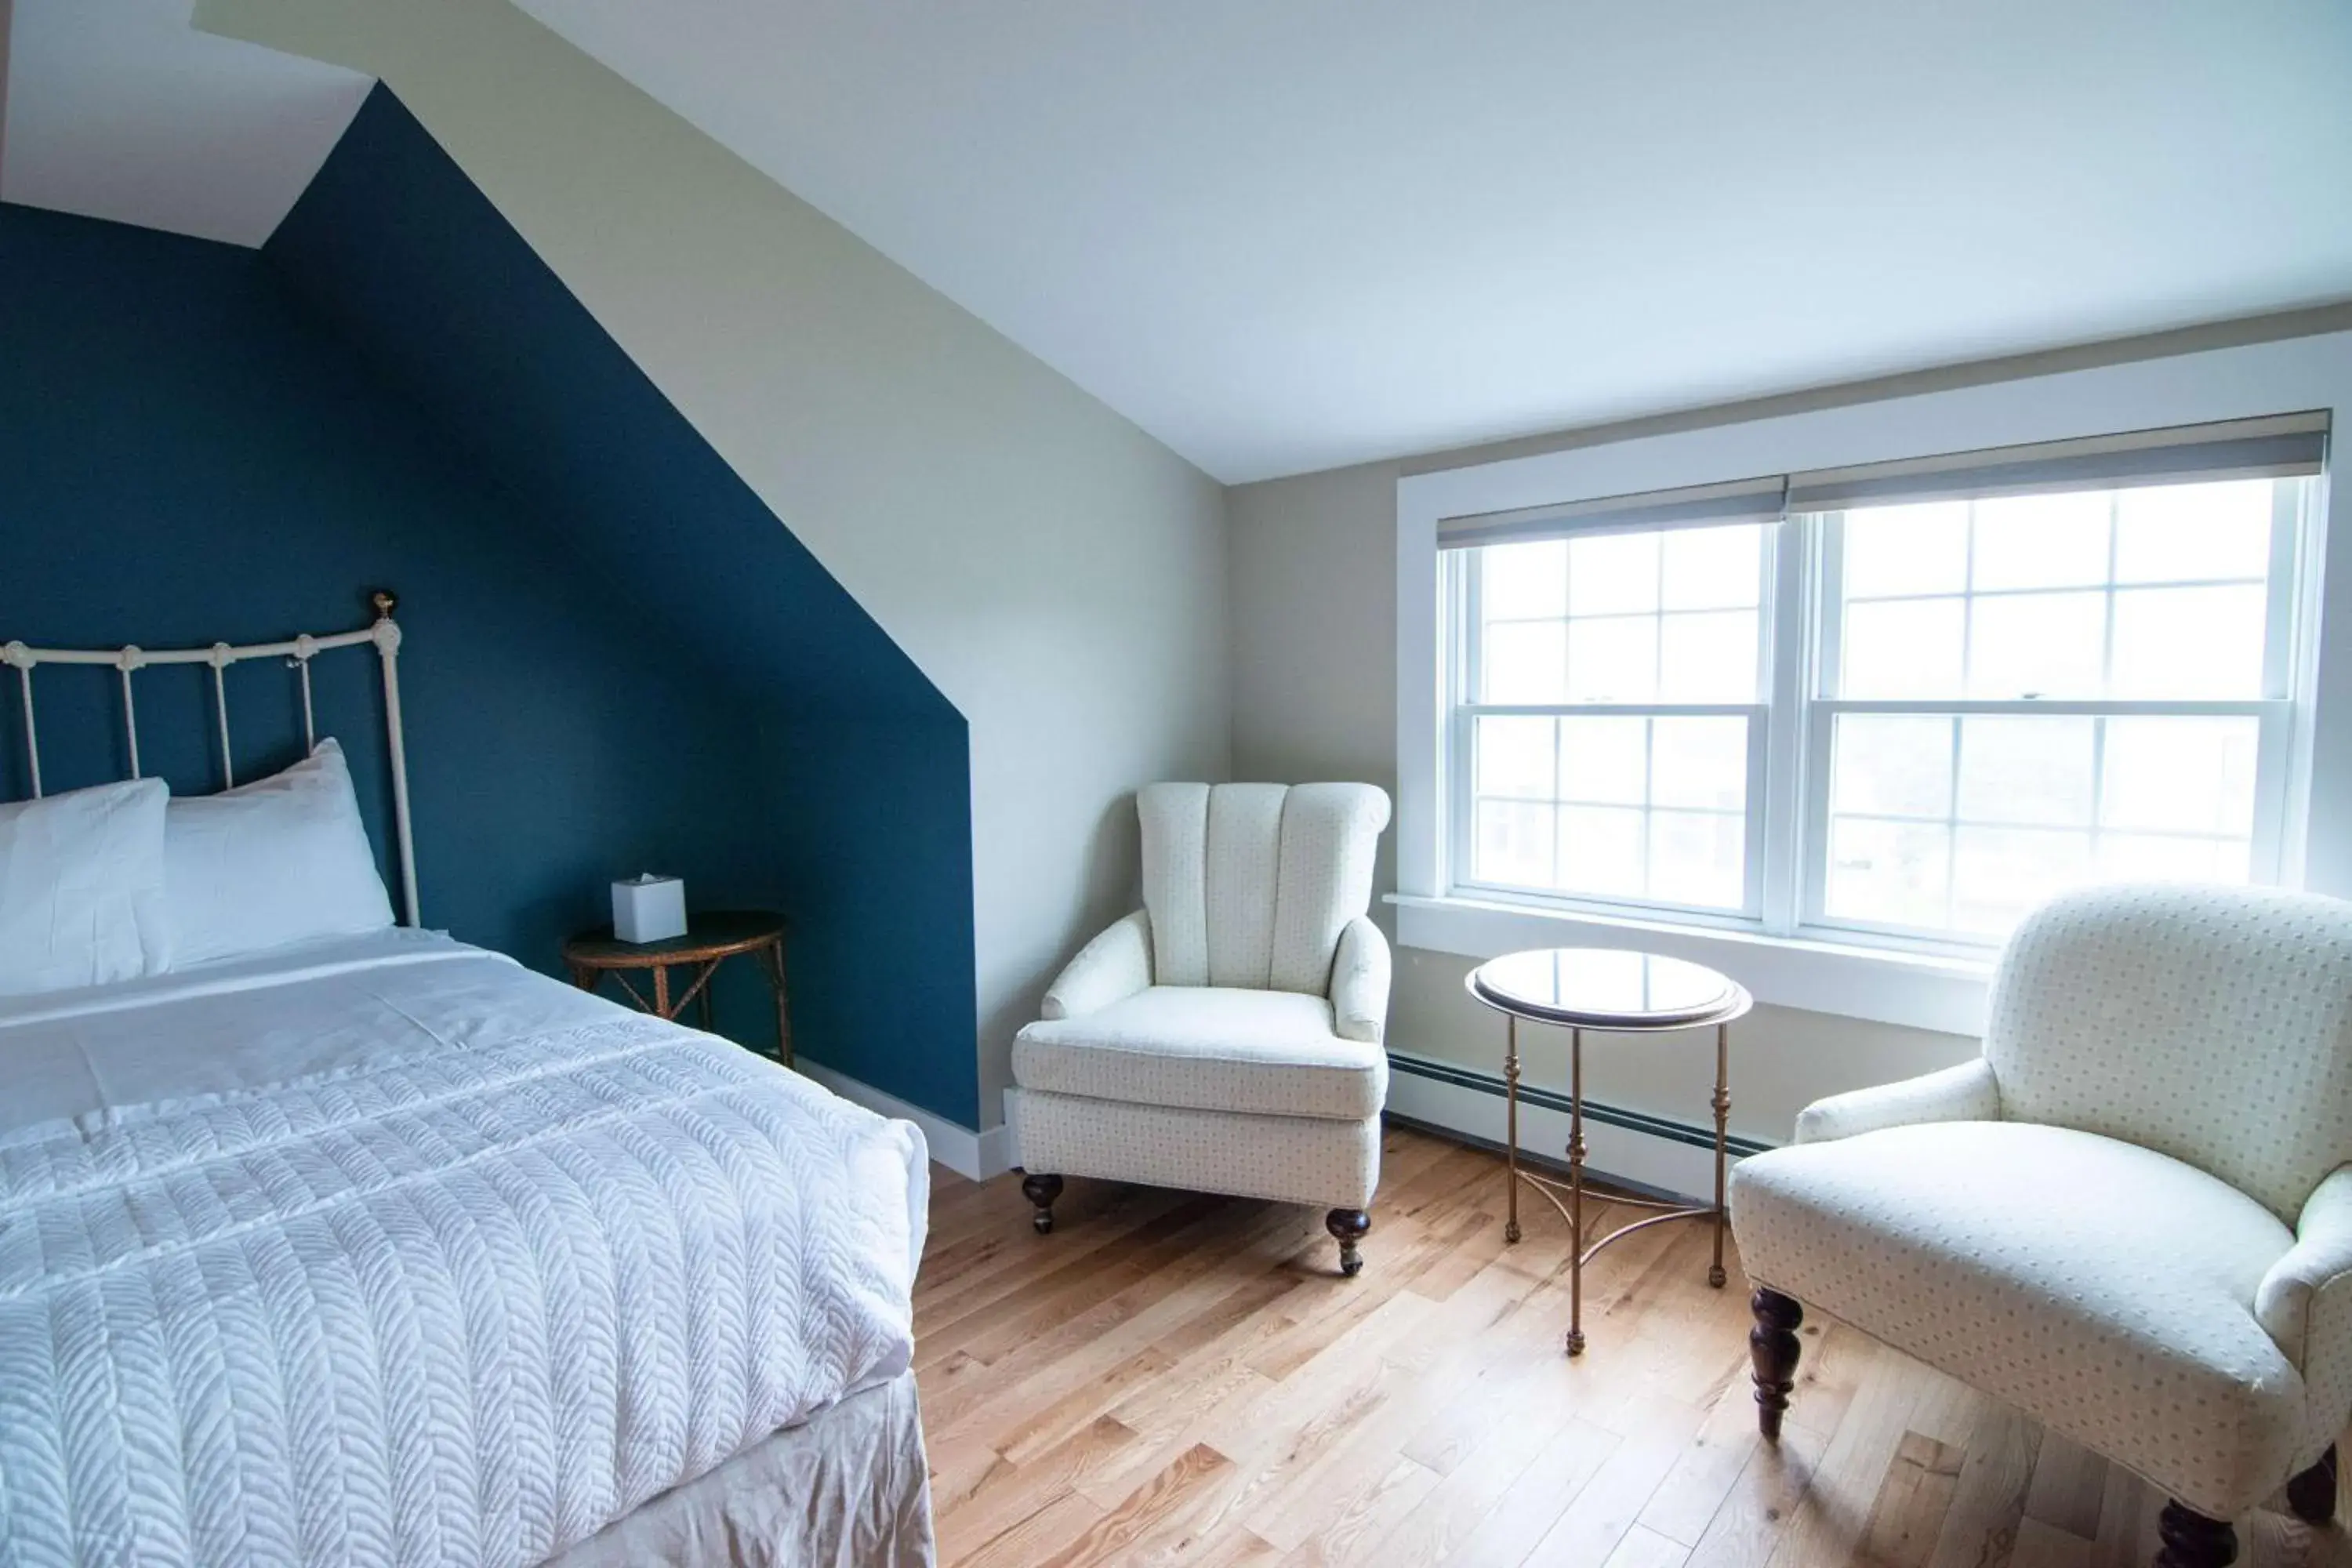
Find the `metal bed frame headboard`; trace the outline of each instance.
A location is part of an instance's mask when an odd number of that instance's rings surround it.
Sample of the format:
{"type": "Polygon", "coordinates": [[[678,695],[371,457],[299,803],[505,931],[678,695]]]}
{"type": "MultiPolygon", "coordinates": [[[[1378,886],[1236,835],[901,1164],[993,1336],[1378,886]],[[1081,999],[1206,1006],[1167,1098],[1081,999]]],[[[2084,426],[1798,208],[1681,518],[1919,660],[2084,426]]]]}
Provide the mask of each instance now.
{"type": "Polygon", "coordinates": [[[209,665],[224,789],[236,786],[224,676],[228,665],[258,658],[281,658],[299,674],[307,748],[316,749],[317,740],[309,664],[318,654],[343,647],[373,646],[381,666],[399,867],[406,926],[421,924],[396,663],[403,633],[392,616],[398,601],[392,592],[378,589],[371,596],[376,618],[360,630],[320,636],[303,634],[284,641],[249,645],[214,644],[203,647],[145,649],[134,645],[114,649],[35,648],[14,639],[0,646],[0,663],[16,669],[23,712],[24,741],[33,796],[43,795],[32,675],[43,664],[112,667],[120,672],[124,728],[131,778],[142,777],[132,676],[138,670],[151,665],[209,665]]]}

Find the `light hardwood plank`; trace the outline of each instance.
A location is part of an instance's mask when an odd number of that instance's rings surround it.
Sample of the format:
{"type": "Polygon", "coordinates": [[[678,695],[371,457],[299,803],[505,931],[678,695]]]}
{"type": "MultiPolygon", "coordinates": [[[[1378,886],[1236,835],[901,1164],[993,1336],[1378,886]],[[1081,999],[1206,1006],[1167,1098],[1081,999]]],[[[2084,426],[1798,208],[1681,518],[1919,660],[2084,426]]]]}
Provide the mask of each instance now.
{"type": "Polygon", "coordinates": [[[1620,1539],[1604,1562],[1602,1568],[1680,1568],[1689,1560],[1689,1547],[1636,1522],[1620,1539]]]}
{"type": "Polygon", "coordinates": [[[2024,1507],[2026,1516],[2087,1541],[2098,1535],[2105,1491],[2107,1462],[2059,1435],[2050,1434],[2042,1441],[2024,1507]]]}
{"type": "Polygon", "coordinates": [[[1957,1490],[1965,1457],[1964,1452],[1909,1429],[1902,1434],[1863,1531],[1862,1560],[1888,1568],[1927,1568],[1957,1490]]]}
{"type": "Polygon", "coordinates": [[[1967,1452],[1950,1507],[1929,1563],[1931,1568],[1978,1568],[2005,1561],[2013,1553],[2042,1436],[2039,1426],[2011,1409],[1987,1402],[1967,1443],[1967,1452]]]}
{"type": "Polygon", "coordinates": [[[1780,1444],[1759,1443],[1695,1546],[1690,1560],[1693,1568],[1758,1568],[1770,1561],[1810,1489],[1828,1439],[1810,1427],[1790,1424],[1780,1444]]]}
{"type": "MultiPolygon", "coordinates": [[[[1815,1313],[1803,1327],[1798,1384],[1780,1442],[1759,1438],[1747,1369],[1748,1297],[1733,1255],[1730,1289],[1706,1287],[1706,1227],[1661,1225],[1601,1254],[1586,1274],[1587,1353],[1565,1357],[1567,1237],[1546,1207],[1523,1205],[1524,1240],[1501,1241],[1501,1161],[1420,1132],[1391,1129],[1362,1277],[1341,1279],[1317,1210],[1071,1180],[1052,1235],[1035,1236],[1015,1177],[935,1182],[932,1231],[916,1295],[919,1367],[941,1562],[999,1568],[1093,1564],[1595,1565],[1603,1568],[2145,1568],[2162,1500],[2129,1473],[1847,1326],[1815,1313]]],[[[2352,1568],[2352,1538],[2265,1510],[2240,1522],[2245,1568],[2352,1568]]],[[[1630,1212],[1602,1204],[1593,1224],[1606,1229],[1630,1212]]]]}

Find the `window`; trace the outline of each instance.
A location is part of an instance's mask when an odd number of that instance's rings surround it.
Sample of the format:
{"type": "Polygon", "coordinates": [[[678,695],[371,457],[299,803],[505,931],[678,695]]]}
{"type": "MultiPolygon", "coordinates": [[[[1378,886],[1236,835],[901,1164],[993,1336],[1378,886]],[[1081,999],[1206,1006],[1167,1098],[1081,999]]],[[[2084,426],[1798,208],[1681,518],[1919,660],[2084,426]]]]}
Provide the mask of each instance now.
{"type": "Polygon", "coordinates": [[[1452,886],[1474,894],[1866,942],[1966,949],[1997,942],[2034,903],[2074,885],[2117,879],[2266,880],[2277,876],[2287,792],[2297,567],[2318,437],[2283,447],[2275,422],[2141,437],[1655,495],[1443,525],[1447,709],[1444,751],[1452,886]]]}
{"type": "Polygon", "coordinates": [[[1472,700],[1460,706],[1472,811],[1467,824],[1469,881],[1485,888],[1583,895],[1699,910],[1746,911],[1752,907],[1750,785],[1759,762],[1767,531],[1760,524],[1603,533],[1477,548],[1467,589],[1472,700]]]}

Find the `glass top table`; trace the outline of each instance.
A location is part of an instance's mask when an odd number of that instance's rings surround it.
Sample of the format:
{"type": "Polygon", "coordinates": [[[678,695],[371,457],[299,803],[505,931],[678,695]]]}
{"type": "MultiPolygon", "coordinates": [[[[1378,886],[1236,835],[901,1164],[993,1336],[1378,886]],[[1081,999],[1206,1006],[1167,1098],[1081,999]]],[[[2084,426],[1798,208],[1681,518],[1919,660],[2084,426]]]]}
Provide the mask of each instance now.
{"type": "Polygon", "coordinates": [[[1631,951],[1595,949],[1549,949],[1516,952],[1480,965],[1470,977],[1474,994],[1492,1007],[1533,1020],[1567,1026],[1624,1031],[1662,1031],[1702,1026],[1729,1015],[1745,993],[1719,973],[1683,960],[1631,951]]]}
{"type": "Polygon", "coordinates": [[[1728,1097],[1728,1025],[1750,1010],[1751,999],[1742,987],[1712,969],[1671,957],[1626,950],[1565,948],[1517,952],[1482,963],[1465,978],[1473,999],[1506,1016],[1507,1154],[1508,1191],[1505,1239],[1520,1240],[1517,1197],[1523,1180],[1543,1194],[1569,1224],[1570,1234],[1570,1322],[1565,1341],[1569,1355],[1580,1355],[1586,1345],[1581,1325],[1581,1269],[1603,1247],[1638,1229],[1674,1219],[1698,1218],[1711,1221],[1715,1239],[1707,1283],[1719,1289],[1725,1282],[1724,1252],[1728,1097]],[[1711,1105],[1714,1117],[1714,1199],[1706,1205],[1612,1194],[1610,1204],[1655,1211],[1589,1240],[1585,1222],[1582,1061],[1585,1031],[1652,1035],[1707,1026],[1716,1031],[1716,1078],[1711,1105]],[[1518,1158],[1519,1024],[1523,1021],[1565,1027],[1570,1032],[1569,1178],[1565,1184],[1521,1167],[1518,1158]]]}

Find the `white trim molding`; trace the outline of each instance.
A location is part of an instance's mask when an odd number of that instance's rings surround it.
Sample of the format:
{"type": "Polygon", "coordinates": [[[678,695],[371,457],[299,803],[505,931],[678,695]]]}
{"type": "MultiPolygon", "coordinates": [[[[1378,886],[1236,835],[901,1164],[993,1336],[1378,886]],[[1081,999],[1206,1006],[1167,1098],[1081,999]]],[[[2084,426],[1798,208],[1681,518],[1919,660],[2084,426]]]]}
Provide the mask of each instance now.
{"type": "Polygon", "coordinates": [[[882,1116],[911,1122],[923,1133],[931,1160],[970,1179],[981,1182],[1012,1168],[1010,1128],[1003,1125],[976,1131],[803,1057],[797,1059],[793,1069],[844,1099],[882,1116]]]}
{"type": "Polygon", "coordinates": [[[1433,899],[1398,894],[1387,900],[1396,908],[1398,941],[1406,946],[1481,960],[1530,948],[1578,946],[1640,950],[1703,963],[1733,977],[1761,1003],[1946,1033],[1981,1035],[1992,965],[1983,961],[1551,908],[1457,897],[1433,899]]]}
{"type": "MultiPolygon", "coordinates": [[[[1403,944],[1477,958],[1531,945],[1637,946],[1692,957],[1722,970],[1765,1002],[1959,1034],[1980,1031],[1987,967],[1983,951],[1882,951],[1872,935],[1853,940],[1723,921],[1683,922],[1659,913],[1538,906],[1465,892],[1448,872],[1445,614],[1437,539],[1448,521],[1593,505],[1616,498],[1728,485],[1763,475],[1825,470],[2285,415],[2325,415],[2336,431],[2352,428],[2352,332],[2336,332],[2033,377],[1634,438],[1408,476],[1397,481],[1397,930],[1403,944]]],[[[2298,582],[2293,712],[2281,726],[2288,734],[2276,880],[2352,898],[2352,490],[2322,475],[2312,485],[2298,582]]],[[[1796,697],[1775,668],[1774,701],[1796,697]]],[[[1776,593],[1801,580],[1797,573],[1776,573],[1776,593]]],[[[1790,780],[1770,779],[1767,795],[1787,795],[1790,780]]]]}

